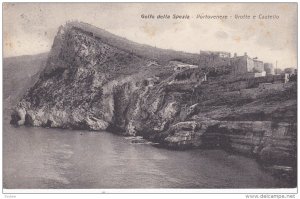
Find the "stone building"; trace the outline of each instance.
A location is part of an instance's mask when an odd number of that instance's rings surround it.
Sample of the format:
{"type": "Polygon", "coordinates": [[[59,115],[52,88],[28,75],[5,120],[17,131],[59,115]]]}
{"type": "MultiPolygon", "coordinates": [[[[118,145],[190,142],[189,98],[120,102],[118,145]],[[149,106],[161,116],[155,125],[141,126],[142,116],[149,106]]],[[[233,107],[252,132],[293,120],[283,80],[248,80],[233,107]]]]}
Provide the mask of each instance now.
{"type": "Polygon", "coordinates": [[[200,51],[199,62],[199,66],[202,67],[217,67],[228,66],[230,65],[231,55],[230,53],[221,51],[211,52],[213,51],[200,51]]]}
{"type": "Polygon", "coordinates": [[[264,63],[261,61],[254,59],[253,60],[254,64],[253,71],[255,73],[260,73],[264,72],[264,63]]]}
{"type": "Polygon", "coordinates": [[[237,56],[236,52],[232,58],[231,54],[227,52],[218,51],[214,52],[210,51],[200,51],[199,62],[199,68],[213,68],[226,72],[229,67],[229,72],[234,76],[239,76],[251,78],[264,76],[274,74],[273,64],[269,63],[264,63],[256,58],[252,58],[247,55],[247,53],[241,56],[237,56]]]}
{"type": "Polygon", "coordinates": [[[264,66],[263,62],[258,60],[255,58],[250,58],[246,53],[242,56],[238,56],[235,54],[231,59],[232,74],[235,76],[246,74],[247,74],[250,76],[256,77],[261,76],[265,76],[266,74],[265,69],[264,71],[264,66]]]}
{"type": "Polygon", "coordinates": [[[274,68],[272,63],[264,63],[264,70],[266,71],[266,75],[274,75],[275,73],[274,68]]]}
{"type": "Polygon", "coordinates": [[[242,56],[237,56],[235,52],[233,59],[232,57],[231,61],[232,69],[232,74],[235,76],[242,74],[244,74],[253,70],[254,66],[254,61],[248,57],[246,53],[242,56]]]}

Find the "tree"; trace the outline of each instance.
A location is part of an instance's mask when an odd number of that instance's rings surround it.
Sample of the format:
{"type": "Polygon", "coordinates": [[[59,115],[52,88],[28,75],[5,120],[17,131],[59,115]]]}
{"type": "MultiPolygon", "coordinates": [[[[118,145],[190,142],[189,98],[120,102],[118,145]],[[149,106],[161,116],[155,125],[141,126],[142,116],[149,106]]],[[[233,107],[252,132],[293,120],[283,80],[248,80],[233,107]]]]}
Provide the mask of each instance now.
{"type": "Polygon", "coordinates": [[[285,68],[284,71],[284,73],[293,74],[294,74],[294,70],[296,69],[290,67],[289,68],[285,68]]]}

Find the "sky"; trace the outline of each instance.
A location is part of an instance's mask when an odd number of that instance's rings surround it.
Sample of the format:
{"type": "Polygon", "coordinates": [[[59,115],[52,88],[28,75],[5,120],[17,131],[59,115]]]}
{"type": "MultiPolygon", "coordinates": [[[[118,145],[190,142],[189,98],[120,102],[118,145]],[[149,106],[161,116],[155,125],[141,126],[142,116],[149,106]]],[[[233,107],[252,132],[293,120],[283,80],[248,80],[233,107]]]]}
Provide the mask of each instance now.
{"type": "Polygon", "coordinates": [[[161,48],[197,53],[201,50],[220,51],[225,51],[242,55],[246,52],[251,57],[256,57],[265,62],[277,63],[278,68],[297,67],[297,3],[292,3],[3,3],[3,57],[26,55],[31,55],[50,51],[55,36],[59,26],[64,24],[68,21],[76,20],[88,23],[133,41],[161,48]],[[197,14],[202,15],[227,15],[229,19],[196,19],[197,14]],[[171,19],[142,19],[142,15],[170,15],[171,19]],[[173,14],[180,15],[189,15],[190,19],[172,19],[173,14]],[[279,19],[258,19],[258,16],[276,15],[279,19]],[[235,19],[236,15],[242,16],[249,15],[251,19],[235,19]],[[253,16],[257,16],[254,20],[253,16]]]}

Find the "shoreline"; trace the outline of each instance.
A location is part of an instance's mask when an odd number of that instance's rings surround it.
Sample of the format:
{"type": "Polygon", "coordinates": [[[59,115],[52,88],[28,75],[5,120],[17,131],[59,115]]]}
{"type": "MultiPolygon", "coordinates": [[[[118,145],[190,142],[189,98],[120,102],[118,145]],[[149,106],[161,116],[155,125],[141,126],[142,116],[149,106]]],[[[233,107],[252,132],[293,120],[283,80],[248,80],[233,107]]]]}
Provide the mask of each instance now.
{"type": "MultiPolygon", "coordinates": [[[[270,174],[274,177],[278,179],[283,180],[290,183],[290,188],[297,188],[297,177],[295,168],[287,166],[283,166],[267,164],[263,163],[259,158],[259,156],[239,152],[232,149],[226,149],[219,147],[221,146],[215,147],[197,147],[193,146],[177,147],[170,147],[162,143],[153,142],[155,140],[148,139],[142,136],[138,136],[126,135],[111,131],[107,130],[99,131],[95,130],[81,129],[63,128],[59,127],[47,127],[35,126],[21,125],[27,128],[31,128],[54,129],[74,131],[99,132],[109,133],[126,139],[126,137],[132,137],[130,144],[148,144],[155,148],[168,150],[173,151],[182,151],[201,150],[205,151],[214,150],[218,150],[223,151],[231,155],[235,155],[241,157],[245,157],[256,161],[262,170],[270,174]],[[131,141],[138,137],[141,137],[143,141],[139,142],[133,142],[131,141]],[[145,140],[151,143],[144,143],[145,140]]],[[[18,128],[22,126],[10,124],[6,124],[14,128],[18,128]]]]}

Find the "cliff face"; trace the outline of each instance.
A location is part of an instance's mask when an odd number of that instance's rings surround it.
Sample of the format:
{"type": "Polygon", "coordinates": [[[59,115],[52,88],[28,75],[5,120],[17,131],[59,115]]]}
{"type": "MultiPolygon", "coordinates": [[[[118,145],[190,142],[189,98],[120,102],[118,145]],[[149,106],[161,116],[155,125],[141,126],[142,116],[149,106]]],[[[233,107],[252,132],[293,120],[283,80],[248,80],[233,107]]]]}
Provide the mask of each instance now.
{"type": "Polygon", "coordinates": [[[223,81],[218,78],[207,83],[197,84],[188,83],[180,84],[172,83],[168,80],[162,82],[156,86],[138,90],[132,95],[133,101],[129,104],[125,105],[130,113],[124,117],[126,122],[124,133],[134,135],[140,135],[147,139],[160,143],[160,146],[176,149],[199,148],[207,148],[211,149],[218,148],[238,153],[257,158],[264,166],[276,174],[282,174],[295,181],[297,146],[297,99],[296,95],[297,89],[296,83],[263,83],[253,88],[253,82],[249,81],[223,81]]]}
{"type": "Polygon", "coordinates": [[[293,175],[296,167],[296,142],[297,94],[296,83],[261,82],[257,80],[237,79],[227,75],[209,76],[209,81],[205,82],[197,81],[176,81],[176,76],[173,72],[173,68],[168,67],[168,63],[176,58],[187,59],[194,56],[177,53],[170,54],[161,61],[161,55],[154,56],[143,56],[144,50],[137,52],[121,47],[117,40],[113,43],[105,37],[88,32],[73,23],[60,28],[55,40],[45,68],[35,85],[29,89],[23,98],[13,111],[11,124],[21,125],[95,130],[106,130],[124,135],[141,136],[154,142],[158,142],[161,146],[178,149],[183,149],[196,147],[207,148],[220,148],[257,157],[264,165],[286,170],[289,175],[293,175]]]}
{"type": "Polygon", "coordinates": [[[111,123],[113,112],[113,104],[111,95],[114,85],[121,82],[117,78],[123,78],[132,73],[138,71],[140,66],[145,65],[146,61],[138,57],[131,53],[125,52],[106,44],[101,41],[74,29],[71,25],[60,29],[56,37],[45,68],[38,81],[27,93],[18,105],[12,121],[16,121],[19,125],[26,124],[24,125],[55,127],[88,129],[95,130],[106,129],[110,121],[111,123]]]}

